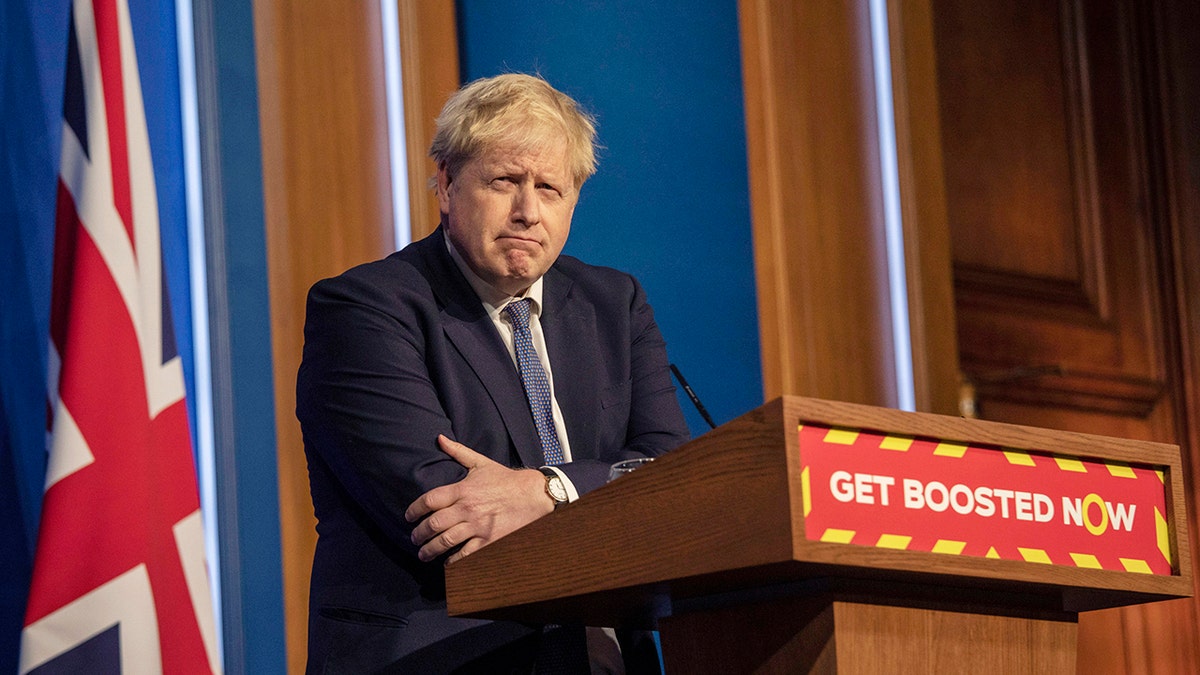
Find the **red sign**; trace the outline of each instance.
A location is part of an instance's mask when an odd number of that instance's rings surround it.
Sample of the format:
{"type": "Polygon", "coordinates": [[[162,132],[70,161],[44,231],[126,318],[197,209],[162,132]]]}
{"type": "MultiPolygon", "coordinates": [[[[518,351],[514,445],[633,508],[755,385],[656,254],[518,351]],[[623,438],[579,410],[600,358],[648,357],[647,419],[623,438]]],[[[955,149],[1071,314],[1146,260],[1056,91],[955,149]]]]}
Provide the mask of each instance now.
{"type": "Polygon", "coordinates": [[[1161,575],[1172,575],[1164,480],[1162,470],[1060,456],[1041,451],[978,446],[836,428],[802,425],[799,430],[806,536],[809,540],[1161,575]]]}

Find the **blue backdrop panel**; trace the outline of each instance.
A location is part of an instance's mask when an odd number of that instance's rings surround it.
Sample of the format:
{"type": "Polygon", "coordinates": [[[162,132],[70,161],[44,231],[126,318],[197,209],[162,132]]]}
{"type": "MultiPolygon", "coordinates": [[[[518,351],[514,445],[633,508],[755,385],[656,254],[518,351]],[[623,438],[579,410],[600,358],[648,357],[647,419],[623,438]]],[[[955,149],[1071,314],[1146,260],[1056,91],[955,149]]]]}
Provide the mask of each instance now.
{"type": "MultiPolygon", "coordinates": [[[[633,273],[644,284],[668,344],[669,354],[719,424],[762,403],[762,385],[748,191],[742,85],[736,3],[716,0],[677,0],[649,3],[632,0],[597,2],[530,0],[517,4],[477,0],[460,0],[458,7],[460,58],[463,82],[504,72],[536,72],[578,100],[598,117],[601,152],[599,173],[585,185],[565,252],[592,263],[612,266],[633,273]]],[[[681,398],[693,435],[708,429],[689,403],[681,398]]]]}

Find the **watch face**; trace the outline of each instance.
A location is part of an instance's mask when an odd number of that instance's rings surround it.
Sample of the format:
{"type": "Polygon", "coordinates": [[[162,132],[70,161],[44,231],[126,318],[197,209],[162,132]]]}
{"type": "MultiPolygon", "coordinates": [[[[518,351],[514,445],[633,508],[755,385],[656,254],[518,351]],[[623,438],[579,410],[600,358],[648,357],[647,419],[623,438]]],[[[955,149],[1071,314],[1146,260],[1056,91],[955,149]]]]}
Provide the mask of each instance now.
{"type": "Polygon", "coordinates": [[[562,482],[561,478],[557,476],[547,478],[547,491],[556,502],[566,502],[568,498],[567,492],[562,482]]]}

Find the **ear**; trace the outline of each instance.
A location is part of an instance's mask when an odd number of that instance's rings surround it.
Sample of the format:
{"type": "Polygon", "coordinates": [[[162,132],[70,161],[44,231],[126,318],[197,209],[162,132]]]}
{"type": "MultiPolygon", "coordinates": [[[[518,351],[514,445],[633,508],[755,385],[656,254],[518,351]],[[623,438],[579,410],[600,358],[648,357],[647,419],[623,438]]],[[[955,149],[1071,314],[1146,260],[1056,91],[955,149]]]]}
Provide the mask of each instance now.
{"type": "Polygon", "coordinates": [[[448,191],[452,179],[446,162],[439,163],[437,174],[437,187],[436,192],[438,200],[440,213],[444,216],[449,212],[449,200],[448,191]]]}

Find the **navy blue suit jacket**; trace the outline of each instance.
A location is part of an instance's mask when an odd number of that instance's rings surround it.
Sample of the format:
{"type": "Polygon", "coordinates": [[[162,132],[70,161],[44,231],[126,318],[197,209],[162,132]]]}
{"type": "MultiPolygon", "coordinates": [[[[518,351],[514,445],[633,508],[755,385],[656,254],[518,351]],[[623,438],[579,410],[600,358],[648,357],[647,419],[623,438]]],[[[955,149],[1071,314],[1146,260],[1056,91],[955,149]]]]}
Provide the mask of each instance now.
{"type": "MultiPolygon", "coordinates": [[[[510,467],[536,467],[543,464],[536,429],[515,366],[484,307],[450,257],[440,230],[381,261],[363,265],[313,285],[308,298],[304,351],[297,384],[297,415],[302,425],[318,534],[311,584],[309,631],[309,669],[318,672],[373,672],[385,669],[415,672],[447,672],[458,667],[502,671],[511,660],[514,670],[525,669],[534,627],[446,616],[441,562],[419,563],[403,511],[426,490],[462,479],[466,471],[437,448],[436,437],[442,433],[510,467]]],[[[630,275],[561,256],[545,275],[541,321],[573,460],[561,467],[582,494],[606,482],[609,465],[622,458],[660,455],[687,440],[688,433],[670,377],[665,345],[641,288],[630,275]]]]}

